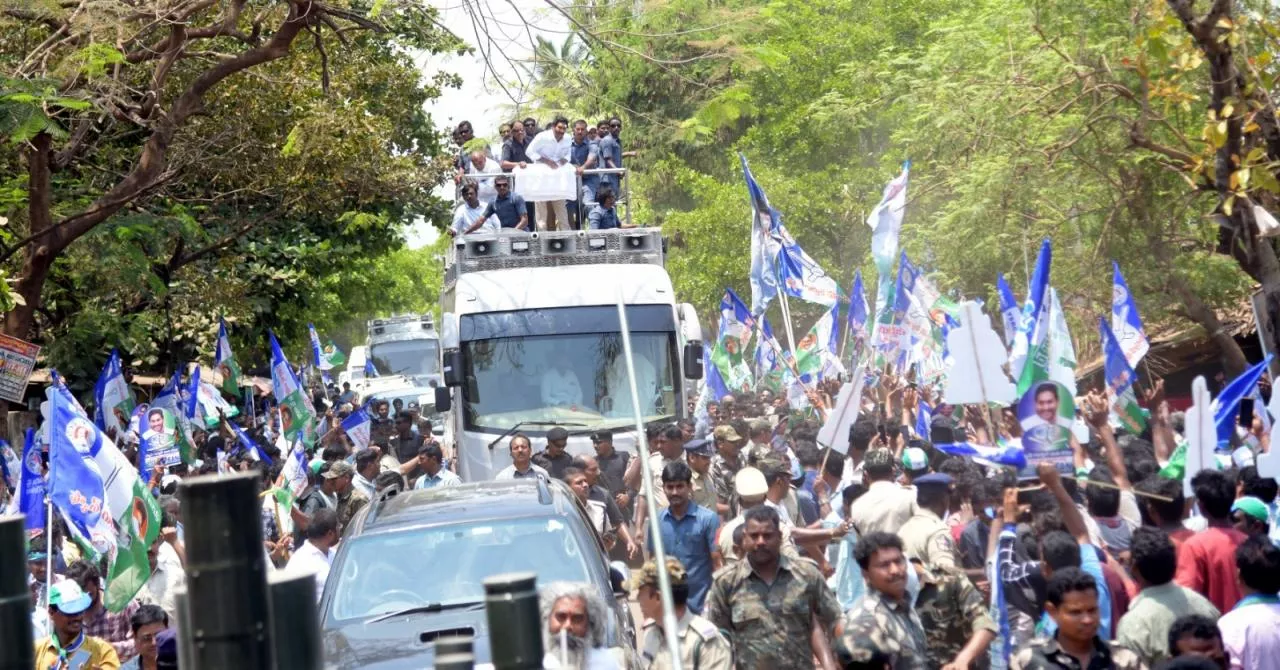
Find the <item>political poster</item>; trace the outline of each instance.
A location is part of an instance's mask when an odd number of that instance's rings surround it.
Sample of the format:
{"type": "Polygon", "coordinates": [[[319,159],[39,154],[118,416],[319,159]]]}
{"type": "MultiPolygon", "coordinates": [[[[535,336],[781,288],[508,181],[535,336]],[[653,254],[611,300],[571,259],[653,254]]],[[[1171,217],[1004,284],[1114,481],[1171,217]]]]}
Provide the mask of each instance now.
{"type": "Polygon", "coordinates": [[[28,383],[35,367],[40,347],[16,338],[0,334],[0,399],[19,403],[23,401],[28,383]]]}
{"type": "Polygon", "coordinates": [[[1023,429],[1022,443],[1028,464],[1021,474],[1032,477],[1039,463],[1049,461],[1061,472],[1070,475],[1074,470],[1073,457],[1069,441],[1070,431],[1075,419],[1074,395],[1060,383],[1053,380],[1042,380],[1031,387],[1018,402],[1016,409],[1018,419],[1023,429]]]}
{"type": "Polygon", "coordinates": [[[179,444],[178,421],[173,412],[166,408],[151,406],[145,414],[145,427],[140,438],[145,442],[145,463],[147,472],[151,472],[157,464],[167,467],[182,463],[182,456],[179,444]]]}

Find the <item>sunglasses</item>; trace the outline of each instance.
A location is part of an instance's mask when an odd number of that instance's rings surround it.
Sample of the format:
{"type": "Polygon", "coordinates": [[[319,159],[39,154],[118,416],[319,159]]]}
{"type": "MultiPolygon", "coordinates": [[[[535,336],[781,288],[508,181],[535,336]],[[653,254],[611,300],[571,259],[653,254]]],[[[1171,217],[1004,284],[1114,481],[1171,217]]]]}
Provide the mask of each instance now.
{"type": "Polygon", "coordinates": [[[495,183],[495,188],[502,189],[509,188],[509,184],[505,183],[497,183],[496,185],[495,183]]]}

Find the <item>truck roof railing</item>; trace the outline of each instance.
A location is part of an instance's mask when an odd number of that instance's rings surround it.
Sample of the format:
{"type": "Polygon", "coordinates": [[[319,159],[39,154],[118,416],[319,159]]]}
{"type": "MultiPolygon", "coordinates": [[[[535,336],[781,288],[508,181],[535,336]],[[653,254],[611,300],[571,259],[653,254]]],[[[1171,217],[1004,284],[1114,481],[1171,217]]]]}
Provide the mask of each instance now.
{"type": "Polygon", "coordinates": [[[446,257],[445,284],[450,286],[463,273],[532,267],[549,267],[594,264],[663,264],[664,244],[660,228],[639,228],[586,231],[547,231],[530,233],[521,231],[476,234],[456,238],[446,257]]]}
{"type": "Polygon", "coordinates": [[[382,334],[390,326],[393,332],[403,332],[416,326],[426,331],[434,331],[433,315],[429,312],[420,315],[412,314],[395,314],[391,316],[372,319],[367,322],[368,331],[372,334],[382,334]]]}
{"type": "MultiPolygon", "coordinates": [[[[588,203],[584,201],[583,181],[585,177],[596,176],[613,176],[619,182],[615,190],[615,207],[621,211],[621,216],[626,225],[631,225],[632,221],[628,171],[626,168],[594,168],[584,170],[582,175],[576,175],[577,206],[576,211],[576,227],[585,228],[590,205],[594,206],[594,201],[588,203]]],[[[477,183],[499,176],[505,176],[510,180],[512,192],[516,192],[515,185],[520,176],[518,169],[510,172],[489,172],[463,175],[455,190],[455,208],[463,202],[461,190],[466,183],[477,183]]]]}

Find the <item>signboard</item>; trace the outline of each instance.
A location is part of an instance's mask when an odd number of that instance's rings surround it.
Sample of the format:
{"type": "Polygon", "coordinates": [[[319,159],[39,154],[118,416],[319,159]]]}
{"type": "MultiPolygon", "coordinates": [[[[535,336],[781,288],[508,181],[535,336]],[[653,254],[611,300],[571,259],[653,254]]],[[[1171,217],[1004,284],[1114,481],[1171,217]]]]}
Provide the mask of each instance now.
{"type": "Polygon", "coordinates": [[[0,334],[0,399],[19,403],[23,401],[27,385],[36,365],[36,359],[41,347],[16,338],[0,334]]]}

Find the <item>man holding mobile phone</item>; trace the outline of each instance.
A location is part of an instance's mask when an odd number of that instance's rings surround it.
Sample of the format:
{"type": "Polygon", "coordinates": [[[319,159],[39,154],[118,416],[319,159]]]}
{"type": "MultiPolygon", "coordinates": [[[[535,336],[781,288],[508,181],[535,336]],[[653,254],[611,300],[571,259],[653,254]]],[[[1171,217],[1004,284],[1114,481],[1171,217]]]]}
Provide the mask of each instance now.
{"type": "Polygon", "coordinates": [[[68,579],[50,586],[48,601],[48,610],[53,633],[48,637],[38,640],[35,647],[36,659],[35,667],[41,670],[117,670],[121,667],[118,656],[111,644],[102,639],[85,635],[83,619],[85,613],[92,606],[93,600],[74,580],[68,579]]]}

